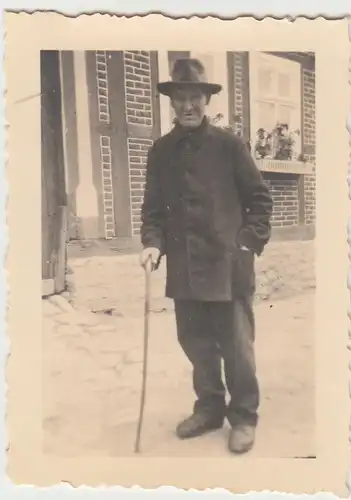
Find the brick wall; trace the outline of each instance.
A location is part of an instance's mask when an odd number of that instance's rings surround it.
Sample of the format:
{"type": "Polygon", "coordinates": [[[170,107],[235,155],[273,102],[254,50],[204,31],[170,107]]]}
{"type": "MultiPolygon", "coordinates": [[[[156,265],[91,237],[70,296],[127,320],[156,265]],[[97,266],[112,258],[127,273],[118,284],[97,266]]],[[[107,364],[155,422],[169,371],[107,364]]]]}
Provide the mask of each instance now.
{"type": "MultiPolygon", "coordinates": [[[[302,118],[303,124],[302,128],[303,144],[303,151],[305,159],[315,165],[315,75],[314,71],[303,69],[303,111],[302,118]]],[[[316,209],[315,196],[316,183],[315,174],[315,166],[314,169],[314,173],[305,177],[305,220],[306,224],[313,224],[315,221],[315,207],[316,209]]]]}
{"type": "MultiPolygon", "coordinates": [[[[150,53],[145,51],[125,51],[124,56],[125,78],[125,94],[126,116],[128,124],[134,125],[141,128],[150,127],[153,125],[152,93],[150,53]]],[[[140,231],[140,210],[142,202],[145,182],[145,173],[147,152],[154,141],[134,135],[128,138],[128,152],[131,206],[131,225],[132,235],[137,235],[140,231]]]]}
{"type": "Polygon", "coordinates": [[[284,175],[278,174],[264,173],[264,178],[269,186],[273,201],[273,208],[272,227],[284,227],[298,224],[298,209],[299,211],[298,202],[298,183],[297,176],[285,174],[284,175]]]}
{"type": "Polygon", "coordinates": [[[102,183],[102,195],[104,211],[103,218],[104,216],[104,230],[105,238],[108,239],[115,237],[115,228],[114,205],[113,193],[112,174],[112,165],[111,142],[111,138],[108,136],[104,136],[100,135],[100,155],[101,161],[102,183]]]}
{"type": "Polygon", "coordinates": [[[150,52],[142,51],[124,51],[125,75],[125,94],[127,121],[132,124],[152,126],[152,101],[150,52]]]}
{"type": "Polygon", "coordinates": [[[234,123],[234,128],[236,133],[242,135],[244,127],[244,102],[245,104],[244,96],[245,90],[243,86],[244,78],[243,72],[244,70],[244,60],[243,62],[244,54],[242,53],[234,53],[234,59],[233,63],[234,69],[234,104],[232,116],[237,117],[237,119],[234,123]]]}
{"type": "MultiPolygon", "coordinates": [[[[100,150],[100,158],[102,181],[102,189],[101,189],[103,209],[103,214],[104,234],[106,239],[114,238],[115,234],[114,202],[113,195],[112,170],[112,161],[111,136],[100,134],[99,140],[100,150]]],[[[106,51],[95,51],[96,70],[98,119],[100,123],[110,123],[111,118],[109,108],[109,83],[107,57],[106,51]]]]}
{"type": "Polygon", "coordinates": [[[129,170],[130,176],[131,202],[131,209],[132,231],[133,236],[140,233],[140,211],[143,198],[143,194],[145,183],[145,179],[146,161],[147,153],[153,142],[151,139],[129,138],[128,143],[129,170]]]}

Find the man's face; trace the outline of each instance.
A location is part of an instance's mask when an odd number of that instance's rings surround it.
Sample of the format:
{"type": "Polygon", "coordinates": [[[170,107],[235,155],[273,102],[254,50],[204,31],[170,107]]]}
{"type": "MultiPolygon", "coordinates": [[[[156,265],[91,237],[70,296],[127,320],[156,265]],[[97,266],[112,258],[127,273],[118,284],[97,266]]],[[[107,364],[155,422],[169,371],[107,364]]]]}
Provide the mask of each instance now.
{"type": "Polygon", "coordinates": [[[209,101],[209,96],[207,95],[200,89],[188,87],[175,89],[171,97],[171,103],[176,115],[177,120],[183,127],[190,128],[196,128],[201,124],[205,114],[205,108],[209,101]]]}

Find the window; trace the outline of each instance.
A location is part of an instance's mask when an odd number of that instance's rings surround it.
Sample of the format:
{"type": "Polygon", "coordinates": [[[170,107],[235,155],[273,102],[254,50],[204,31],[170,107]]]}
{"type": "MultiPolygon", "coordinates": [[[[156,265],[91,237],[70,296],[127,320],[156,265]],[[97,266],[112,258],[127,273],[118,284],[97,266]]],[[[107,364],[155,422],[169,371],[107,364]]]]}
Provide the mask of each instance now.
{"type": "Polygon", "coordinates": [[[250,131],[252,147],[252,151],[257,158],[270,158],[286,160],[299,160],[301,152],[301,69],[299,63],[280,57],[258,52],[250,52],[249,58],[250,80],[250,131]]]}

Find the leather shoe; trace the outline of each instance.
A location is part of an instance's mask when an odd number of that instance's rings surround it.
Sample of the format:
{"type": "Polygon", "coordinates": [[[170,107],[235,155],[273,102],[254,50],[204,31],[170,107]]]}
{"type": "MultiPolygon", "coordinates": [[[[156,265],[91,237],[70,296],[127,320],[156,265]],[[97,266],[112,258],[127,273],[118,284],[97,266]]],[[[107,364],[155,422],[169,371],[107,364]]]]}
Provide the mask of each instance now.
{"type": "Polygon", "coordinates": [[[228,446],[229,450],[233,453],[241,454],[249,451],[253,447],[255,438],[255,427],[251,425],[243,424],[235,426],[231,429],[229,437],[228,446]]]}
{"type": "Polygon", "coordinates": [[[186,439],[200,436],[210,431],[218,429],[222,427],[224,422],[224,417],[215,417],[206,415],[199,413],[195,413],[183,421],[177,426],[176,433],[179,439],[186,439]]]}

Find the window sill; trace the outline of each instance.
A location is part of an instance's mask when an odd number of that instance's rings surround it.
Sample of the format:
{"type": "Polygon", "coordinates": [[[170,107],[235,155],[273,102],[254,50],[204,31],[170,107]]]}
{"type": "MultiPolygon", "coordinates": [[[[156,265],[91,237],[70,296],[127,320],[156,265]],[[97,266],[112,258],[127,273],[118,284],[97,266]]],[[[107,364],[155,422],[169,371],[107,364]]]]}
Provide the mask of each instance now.
{"type": "Polygon", "coordinates": [[[313,164],[306,162],[287,160],[260,159],[255,161],[260,171],[267,172],[271,172],[293,174],[308,175],[313,173],[313,164]]]}

